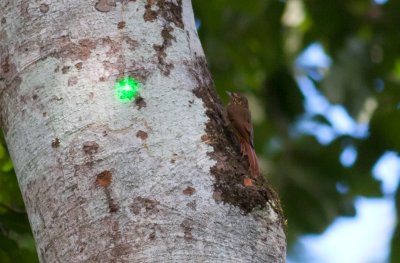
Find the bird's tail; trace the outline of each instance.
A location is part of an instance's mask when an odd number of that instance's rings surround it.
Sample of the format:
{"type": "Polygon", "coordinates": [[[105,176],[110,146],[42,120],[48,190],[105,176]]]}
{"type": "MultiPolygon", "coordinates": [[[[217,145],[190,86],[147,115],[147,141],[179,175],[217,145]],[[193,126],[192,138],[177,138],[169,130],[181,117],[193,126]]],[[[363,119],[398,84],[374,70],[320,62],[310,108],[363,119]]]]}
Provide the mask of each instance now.
{"type": "Polygon", "coordinates": [[[260,173],[259,170],[259,166],[256,154],[254,149],[249,143],[245,142],[241,145],[245,146],[241,149],[244,150],[244,154],[248,156],[250,166],[249,169],[252,177],[254,178],[258,177],[260,173]]]}

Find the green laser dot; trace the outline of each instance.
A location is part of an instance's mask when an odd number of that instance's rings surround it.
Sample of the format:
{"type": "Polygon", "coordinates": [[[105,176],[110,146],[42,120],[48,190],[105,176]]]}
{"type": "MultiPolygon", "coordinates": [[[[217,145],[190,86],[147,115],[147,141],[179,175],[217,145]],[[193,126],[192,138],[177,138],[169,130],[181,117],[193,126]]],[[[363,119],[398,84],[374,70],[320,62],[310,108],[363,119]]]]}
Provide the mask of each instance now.
{"type": "Polygon", "coordinates": [[[139,82],[134,79],[130,77],[124,77],[124,78],[118,81],[114,87],[115,89],[115,97],[119,100],[123,102],[131,101],[133,99],[137,96],[139,87],[139,82]]]}

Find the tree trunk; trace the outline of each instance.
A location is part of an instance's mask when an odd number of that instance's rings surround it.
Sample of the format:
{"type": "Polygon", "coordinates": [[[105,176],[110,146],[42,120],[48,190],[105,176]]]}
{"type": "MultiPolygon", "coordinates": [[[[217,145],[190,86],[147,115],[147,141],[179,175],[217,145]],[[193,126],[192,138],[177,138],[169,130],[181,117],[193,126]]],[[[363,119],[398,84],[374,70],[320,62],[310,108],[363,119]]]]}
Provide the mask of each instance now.
{"type": "Polygon", "coordinates": [[[23,195],[41,262],[284,262],[286,246],[279,201],[262,178],[252,187],[244,187],[242,183],[248,172],[248,163],[240,157],[239,149],[224,121],[222,108],[213,88],[195,26],[190,0],[140,0],[58,1],[2,0],[0,4],[0,92],[1,120],[4,133],[23,195]],[[141,82],[139,96],[133,102],[120,102],[115,98],[113,89],[116,82],[124,76],[129,76],[141,82]]]}

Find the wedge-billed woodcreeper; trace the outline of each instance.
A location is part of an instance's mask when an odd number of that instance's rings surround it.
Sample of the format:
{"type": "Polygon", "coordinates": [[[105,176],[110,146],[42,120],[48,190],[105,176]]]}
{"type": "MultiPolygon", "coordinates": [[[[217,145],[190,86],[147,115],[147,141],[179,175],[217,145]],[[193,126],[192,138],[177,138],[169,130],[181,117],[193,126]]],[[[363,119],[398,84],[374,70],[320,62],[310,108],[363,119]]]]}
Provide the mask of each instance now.
{"type": "Polygon", "coordinates": [[[230,97],[230,101],[227,106],[227,116],[233,128],[234,135],[237,138],[241,145],[241,151],[242,155],[247,155],[250,164],[249,168],[251,176],[254,178],[259,176],[259,166],[256,154],[254,149],[253,138],[253,128],[251,122],[251,114],[248,105],[248,101],[246,97],[242,94],[237,92],[227,92],[230,97]]]}

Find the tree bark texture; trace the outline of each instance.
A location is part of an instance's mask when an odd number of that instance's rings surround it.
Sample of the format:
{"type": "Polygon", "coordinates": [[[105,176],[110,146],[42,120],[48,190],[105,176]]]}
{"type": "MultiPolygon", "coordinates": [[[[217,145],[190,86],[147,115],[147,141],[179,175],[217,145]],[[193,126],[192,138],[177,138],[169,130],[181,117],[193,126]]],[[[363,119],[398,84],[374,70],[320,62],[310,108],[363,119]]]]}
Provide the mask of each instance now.
{"type": "Polygon", "coordinates": [[[76,0],[62,1],[0,0],[0,99],[2,127],[23,195],[41,262],[284,262],[286,245],[278,199],[262,179],[253,187],[243,187],[242,182],[247,173],[248,164],[241,158],[238,147],[224,121],[222,107],[215,93],[195,27],[190,0],[76,0]],[[130,103],[120,103],[113,95],[113,86],[122,76],[130,76],[140,81],[140,96],[130,103]]]}

